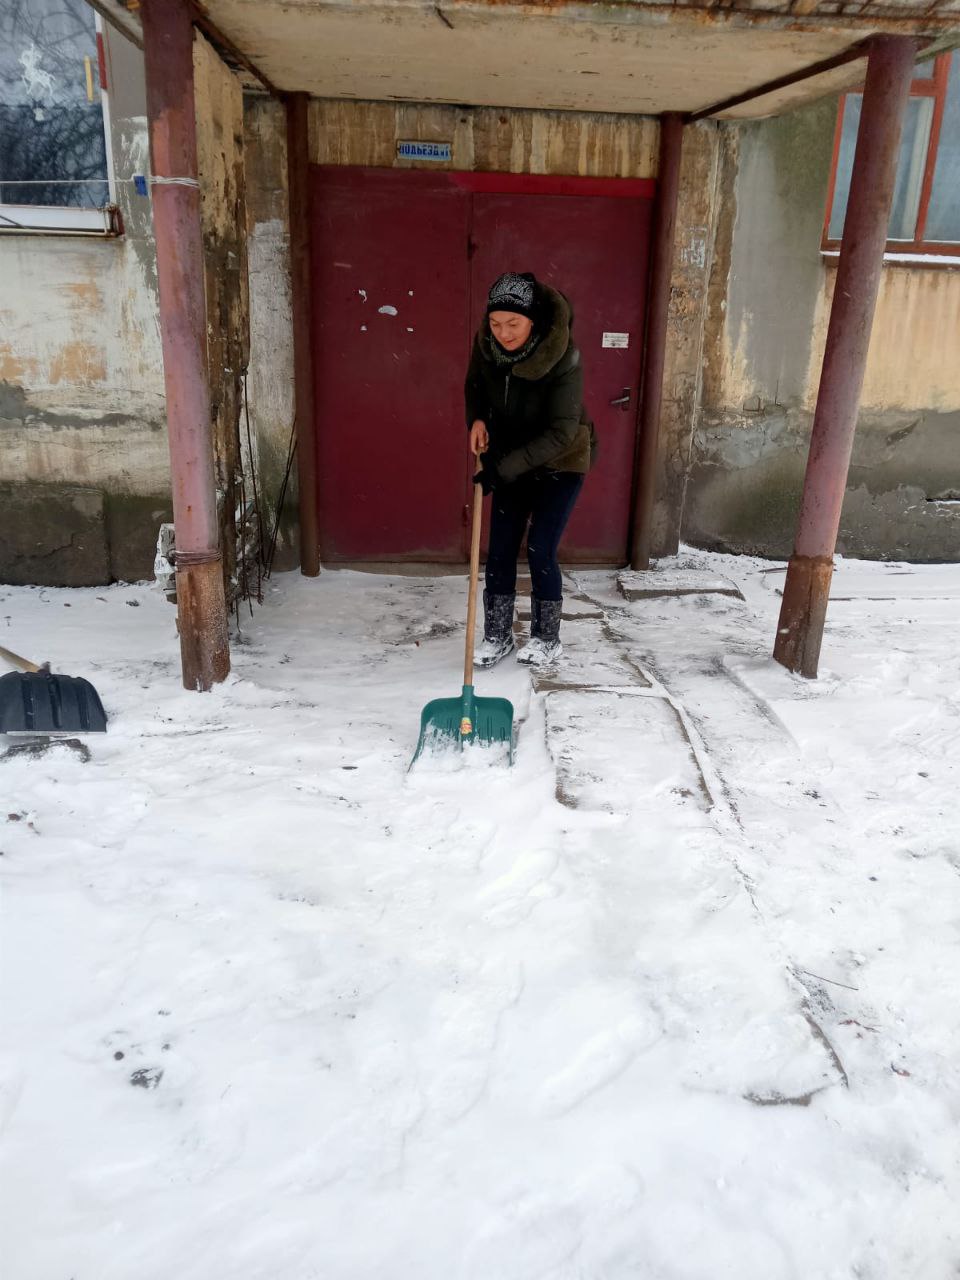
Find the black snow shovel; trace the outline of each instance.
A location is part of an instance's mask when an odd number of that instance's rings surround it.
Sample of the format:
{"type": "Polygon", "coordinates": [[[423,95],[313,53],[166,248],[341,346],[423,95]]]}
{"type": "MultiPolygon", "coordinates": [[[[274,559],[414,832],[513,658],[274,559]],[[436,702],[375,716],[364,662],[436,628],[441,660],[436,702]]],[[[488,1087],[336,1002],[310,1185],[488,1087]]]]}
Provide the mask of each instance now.
{"type": "Polygon", "coordinates": [[[51,673],[49,664],[38,665],[0,646],[0,657],[21,670],[0,676],[0,733],[85,733],[106,731],[107,718],[99,696],[91,683],[84,678],[51,673]]]}

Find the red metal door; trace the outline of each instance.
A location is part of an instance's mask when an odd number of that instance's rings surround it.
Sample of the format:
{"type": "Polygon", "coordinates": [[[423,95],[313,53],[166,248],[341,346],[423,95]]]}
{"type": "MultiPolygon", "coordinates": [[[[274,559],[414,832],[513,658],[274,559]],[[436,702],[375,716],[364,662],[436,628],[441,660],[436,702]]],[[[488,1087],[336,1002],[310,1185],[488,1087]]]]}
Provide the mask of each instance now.
{"type": "Polygon", "coordinates": [[[441,173],[321,167],[312,171],[312,231],[314,356],[321,555],[325,560],[462,561],[464,486],[463,380],[469,347],[467,238],[469,195],[441,173]]]}
{"type": "Polygon", "coordinates": [[[463,382],[473,334],[483,317],[487,288],[503,270],[531,270],[567,295],[575,311],[574,335],[583,357],[586,402],[600,437],[600,453],[563,540],[564,560],[622,564],[627,555],[653,182],[323,167],[313,169],[312,242],[318,492],[322,557],[327,560],[463,560],[466,554],[465,505],[472,498],[463,415],[463,382]]]}
{"type": "Polygon", "coordinates": [[[504,270],[530,271],[566,295],[574,310],[573,336],[582,354],[586,406],[596,425],[599,441],[598,461],[588,477],[563,540],[562,557],[565,561],[623,563],[627,556],[647,274],[647,252],[652,201],[649,196],[565,195],[478,192],[474,197],[472,224],[472,316],[474,328],[482,321],[488,287],[504,270]]]}

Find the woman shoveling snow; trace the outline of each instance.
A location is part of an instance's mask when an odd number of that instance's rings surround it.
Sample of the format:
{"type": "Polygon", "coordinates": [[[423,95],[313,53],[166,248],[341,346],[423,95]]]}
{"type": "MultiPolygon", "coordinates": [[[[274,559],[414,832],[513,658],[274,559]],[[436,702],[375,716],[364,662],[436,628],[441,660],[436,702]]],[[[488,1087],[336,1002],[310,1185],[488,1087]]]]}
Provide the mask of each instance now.
{"type": "Polygon", "coordinates": [[[477,479],[486,494],[493,494],[484,593],[484,639],[475,652],[474,666],[491,667],[514,650],[513,626],[518,552],[526,532],[532,589],[530,638],[517,655],[520,662],[540,666],[554,661],[563,652],[559,638],[562,604],[562,580],[558,560],[559,543],[596,452],[596,434],[583,405],[583,377],[580,354],[571,337],[572,309],[563,295],[528,273],[503,273],[489,291],[485,321],[476,335],[465,384],[466,415],[472,452],[481,456],[477,479]]]}

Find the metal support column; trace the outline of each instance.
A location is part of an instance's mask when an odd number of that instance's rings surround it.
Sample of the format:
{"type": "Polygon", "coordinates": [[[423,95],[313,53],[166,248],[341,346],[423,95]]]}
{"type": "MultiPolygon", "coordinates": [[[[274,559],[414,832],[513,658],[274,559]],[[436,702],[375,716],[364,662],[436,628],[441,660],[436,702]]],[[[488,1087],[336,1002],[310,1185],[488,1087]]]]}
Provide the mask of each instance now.
{"type": "Polygon", "coordinates": [[[300,558],[301,574],[316,577],[320,572],[313,372],[313,343],[311,327],[311,253],[309,195],[308,94],[299,92],[286,95],[288,185],[290,233],[291,292],[294,350],[295,414],[298,474],[300,558]]]}
{"type": "Polygon", "coordinates": [[[848,201],[794,549],[788,568],[774,650],[775,659],[792,671],[813,679],[817,673],[842,505],[850,461],[882,264],[897,166],[901,129],[918,47],[914,38],[878,35],[871,44],[848,201]]]}
{"type": "Polygon", "coordinates": [[[158,273],[160,315],[176,545],[176,581],[183,684],[188,689],[206,690],[229,674],[230,656],[217,510],[209,384],[207,374],[204,272],[196,141],[191,10],[185,0],[147,0],[141,8],[152,172],[152,204],[158,273]]]}
{"type": "Polygon", "coordinates": [[[630,563],[632,569],[648,569],[650,560],[668,316],[676,221],[684,117],[672,111],[661,116],[658,174],[652,241],[652,257],[646,316],[646,331],[640,413],[636,495],[632,526],[630,563]]]}

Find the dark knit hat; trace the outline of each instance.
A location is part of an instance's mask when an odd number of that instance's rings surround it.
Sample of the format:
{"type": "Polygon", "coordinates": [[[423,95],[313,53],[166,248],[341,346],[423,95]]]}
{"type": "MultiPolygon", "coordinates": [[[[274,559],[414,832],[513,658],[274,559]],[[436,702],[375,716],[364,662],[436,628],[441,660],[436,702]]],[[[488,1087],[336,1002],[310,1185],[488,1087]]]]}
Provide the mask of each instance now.
{"type": "Polygon", "coordinates": [[[540,303],[540,292],[535,276],[531,273],[506,272],[497,279],[489,291],[486,310],[487,315],[495,311],[509,312],[525,316],[533,320],[537,319],[540,303]]]}

